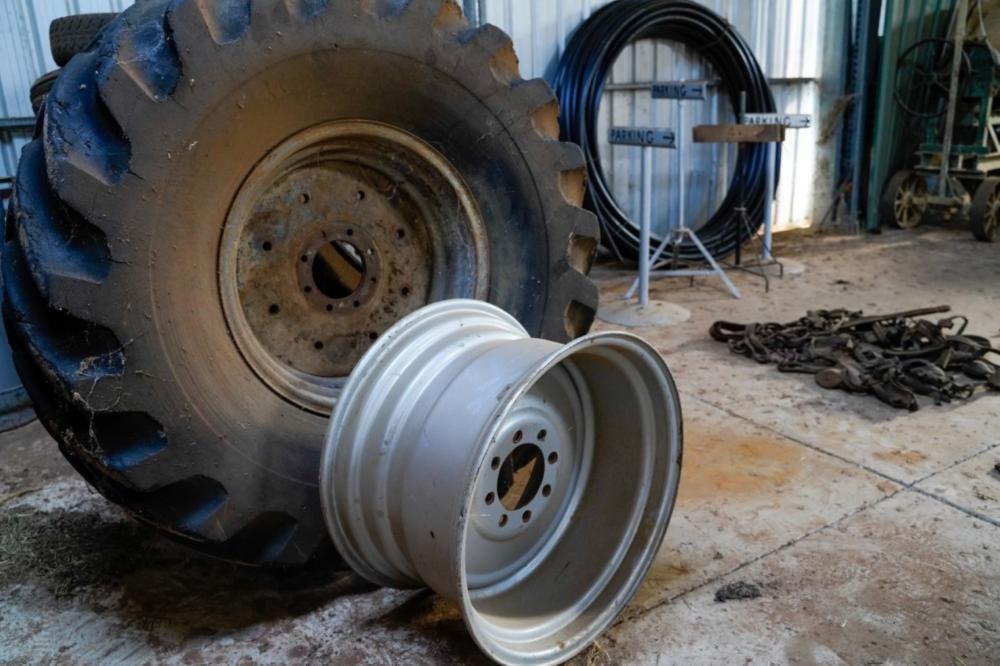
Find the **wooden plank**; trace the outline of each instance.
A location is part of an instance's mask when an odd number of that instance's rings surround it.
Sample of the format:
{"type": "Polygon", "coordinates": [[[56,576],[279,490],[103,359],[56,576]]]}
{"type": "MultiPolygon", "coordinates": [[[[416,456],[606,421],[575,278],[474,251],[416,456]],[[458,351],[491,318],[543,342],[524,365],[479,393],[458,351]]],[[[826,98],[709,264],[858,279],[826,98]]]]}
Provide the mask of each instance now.
{"type": "Polygon", "coordinates": [[[781,125],[748,125],[727,123],[715,125],[700,125],[693,128],[693,139],[695,143],[754,143],[783,142],[785,137],[785,127],[781,125]]]}

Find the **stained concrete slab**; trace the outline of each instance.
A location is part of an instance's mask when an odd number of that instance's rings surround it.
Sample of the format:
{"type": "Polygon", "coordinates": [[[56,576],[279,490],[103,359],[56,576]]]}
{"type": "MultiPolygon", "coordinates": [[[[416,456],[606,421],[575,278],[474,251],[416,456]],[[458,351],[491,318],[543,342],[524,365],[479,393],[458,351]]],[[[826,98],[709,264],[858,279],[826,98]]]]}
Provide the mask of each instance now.
{"type": "MultiPolygon", "coordinates": [[[[876,311],[947,302],[972,320],[970,329],[1000,340],[1000,253],[957,232],[933,229],[913,234],[897,232],[874,238],[779,238],[778,251],[807,265],[805,273],[774,281],[768,294],[752,276],[732,274],[745,297],[735,302],[717,281],[654,281],[653,297],[682,304],[693,318],[672,328],[641,330],[665,356],[681,388],[686,414],[686,451],[678,507],[653,571],[618,625],[575,663],[867,663],[1000,663],[997,548],[1000,543],[989,467],[1000,445],[1000,396],[987,396],[963,406],[926,407],[916,414],[899,413],[868,398],[824,391],[807,376],[789,376],[732,355],[705,335],[712,320],[791,320],[816,307],[850,307],[876,311]],[[761,599],[715,604],[718,586],[743,580],[762,585],[761,599]]],[[[484,663],[453,605],[427,592],[376,589],[346,571],[264,572],[212,561],[149,532],[86,486],[37,424],[0,436],[0,663],[38,663],[484,663]]],[[[604,297],[624,291],[632,273],[604,267],[597,272],[604,297]]]]}
{"type": "Polygon", "coordinates": [[[810,375],[778,373],[773,367],[730,354],[726,345],[699,341],[702,346],[712,344],[718,347],[668,353],[666,357],[681,386],[698,397],[725,410],[743,415],[786,436],[876,471],[900,482],[912,483],[1000,443],[1000,433],[995,420],[998,398],[997,394],[985,394],[967,403],[935,406],[928,401],[915,413],[892,408],[871,397],[824,389],[818,386],[810,375]]]}
{"type": "Polygon", "coordinates": [[[684,462],[677,503],[667,537],[648,576],[633,605],[643,609],[677,595],[853,513],[899,490],[899,486],[874,474],[798,444],[767,429],[731,415],[696,398],[682,394],[685,432],[684,462]]]}
{"type": "Polygon", "coordinates": [[[1000,444],[947,470],[918,483],[916,487],[938,498],[962,507],[986,520],[1000,525],[1000,444]]]}
{"type": "Polygon", "coordinates": [[[732,663],[790,664],[995,664],[1000,656],[1000,567],[1000,529],[917,493],[906,490],[684,596],[608,632],[577,664],[675,664],[732,663]],[[717,602],[714,595],[721,585],[742,580],[758,586],[763,594],[759,599],[717,602]]]}

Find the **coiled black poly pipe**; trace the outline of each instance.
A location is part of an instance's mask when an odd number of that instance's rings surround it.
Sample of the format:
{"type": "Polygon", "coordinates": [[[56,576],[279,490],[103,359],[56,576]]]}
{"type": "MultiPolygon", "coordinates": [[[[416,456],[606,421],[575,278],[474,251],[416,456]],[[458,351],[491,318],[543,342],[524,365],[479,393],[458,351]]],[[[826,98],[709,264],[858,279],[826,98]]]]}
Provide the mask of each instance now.
{"type": "MultiPolygon", "coordinates": [[[[599,106],[605,82],[618,55],[631,42],[648,38],[670,39],[685,44],[709,62],[720,77],[734,110],[738,115],[741,90],[746,92],[746,112],[775,112],[774,98],[765,77],[748,44],[728,22],[707,8],[685,0],[616,0],[599,9],[574,33],[560,62],[555,80],[555,89],[560,102],[562,139],[578,143],[585,152],[588,165],[587,205],[601,219],[602,242],[620,257],[638,257],[639,234],[638,223],[630,220],[615,200],[605,179],[598,152],[597,122],[599,106]]],[[[762,226],[766,171],[766,144],[740,144],[734,172],[726,195],[715,212],[696,232],[713,257],[728,256],[762,226]],[[741,222],[740,202],[746,207],[747,223],[741,222]]],[[[687,262],[702,256],[689,240],[681,244],[678,256],[687,262]]],[[[653,235],[652,244],[654,249],[661,239],[653,235]]],[[[688,135],[679,140],[692,140],[688,135]]]]}

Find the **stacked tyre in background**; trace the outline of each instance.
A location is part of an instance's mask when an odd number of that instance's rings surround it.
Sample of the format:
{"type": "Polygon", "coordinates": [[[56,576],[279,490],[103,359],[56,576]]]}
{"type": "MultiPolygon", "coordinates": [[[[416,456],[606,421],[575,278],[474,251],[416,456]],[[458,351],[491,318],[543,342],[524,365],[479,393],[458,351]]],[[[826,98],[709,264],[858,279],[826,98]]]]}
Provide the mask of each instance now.
{"type": "MultiPolygon", "coordinates": [[[[54,63],[60,67],[65,66],[73,56],[86,50],[97,37],[102,29],[118,15],[113,13],[87,13],[60,18],[52,21],[49,28],[50,48],[54,63]]],[[[43,75],[32,84],[29,94],[33,111],[38,114],[47,95],[59,74],[59,70],[54,70],[43,75]]]]}

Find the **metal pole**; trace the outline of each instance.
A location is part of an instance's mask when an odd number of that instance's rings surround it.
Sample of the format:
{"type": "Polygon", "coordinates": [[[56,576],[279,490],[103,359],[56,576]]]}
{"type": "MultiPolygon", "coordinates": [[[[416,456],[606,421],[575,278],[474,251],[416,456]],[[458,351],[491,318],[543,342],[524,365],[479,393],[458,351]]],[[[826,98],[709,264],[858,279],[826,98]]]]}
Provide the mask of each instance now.
{"type": "Polygon", "coordinates": [[[639,259],[639,279],[640,283],[639,290],[639,306],[648,306],[649,298],[650,244],[652,196],[652,176],[653,168],[652,159],[653,155],[651,146],[643,146],[642,151],[642,160],[641,175],[642,183],[641,206],[640,238],[639,259]]]}
{"type": "Polygon", "coordinates": [[[955,9],[954,21],[953,46],[954,51],[949,86],[948,104],[942,146],[942,159],[939,173],[938,194],[942,198],[948,195],[950,158],[953,135],[953,126],[956,112],[959,74],[962,61],[968,9],[968,0],[959,0],[955,9]]]}
{"type": "Polygon", "coordinates": [[[678,190],[678,229],[686,229],[685,191],[685,167],[686,145],[684,130],[684,102],[678,98],[677,103],[677,135],[682,138],[677,148],[679,165],[678,172],[679,183],[678,190]]]}
{"type": "Polygon", "coordinates": [[[776,153],[776,143],[770,141],[767,145],[766,162],[766,179],[763,215],[764,215],[764,237],[762,259],[763,263],[773,259],[772,253],[773,207],[776,153]]]}

